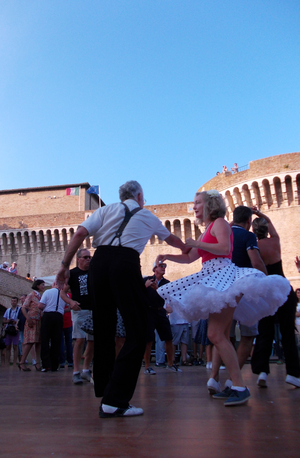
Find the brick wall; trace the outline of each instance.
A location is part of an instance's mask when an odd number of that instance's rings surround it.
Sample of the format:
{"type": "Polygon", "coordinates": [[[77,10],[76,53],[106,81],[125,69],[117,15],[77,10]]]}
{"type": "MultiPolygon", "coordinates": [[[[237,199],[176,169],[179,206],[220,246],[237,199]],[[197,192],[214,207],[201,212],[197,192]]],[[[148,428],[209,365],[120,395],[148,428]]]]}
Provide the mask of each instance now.
{"type": "MultiPolygon", "coordinates": [[[[76,211],[74,212],[58,212],[54,214],[50,214],[44,213],[29,215],[23,214],[22,216],[0,217],[0,231],[5,231],[11,229],[25,229],[30,228],[31,230],[35,228],[54,228],[74,225],[76,228],[81,222],[85,220],[85,211],[76,211]]],[[[3,212],[2,215],[6,215],[3,212]]]]}
{"type": "Polygon", "coordinates": [[[249,162],[249,169],[233,174],[225,175],[221,173],[220,175],[214,177],[199,188],[199,191],[203,190],[216,189],[220,191],[233,186],[243,181],[253,180],[259,177],[265,176],[269,174],[275,174],[286,170],[287,174],[292,171],[300,169],[300,152],[292,153],[275,156],[249,162]]]}

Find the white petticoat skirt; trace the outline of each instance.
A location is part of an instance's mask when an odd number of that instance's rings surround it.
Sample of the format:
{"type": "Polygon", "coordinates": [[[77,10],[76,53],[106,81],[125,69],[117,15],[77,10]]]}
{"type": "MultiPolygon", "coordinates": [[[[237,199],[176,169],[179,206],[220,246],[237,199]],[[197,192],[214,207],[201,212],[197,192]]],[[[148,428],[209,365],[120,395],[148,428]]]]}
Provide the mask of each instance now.
{"type": "Polygon", "coordinates": [[[264,317],[274,315],[278,308],[286,302],[291,289],[289,282],[284,277],[277,275],[267,276],[258,270],[251,268],[241,268],[236,266],[227,258],[215,258],[204,263],[201,271],[162,286],[156,292],[183,318],[189,322],[200,319],[207,319],[210,313],[220,313],[222,309],[228,305],[235,308],[234,318],[246,326],[251,326],[264,317]],[[243,296],[237,306],[236,298],[242,294],[243,296]]]}

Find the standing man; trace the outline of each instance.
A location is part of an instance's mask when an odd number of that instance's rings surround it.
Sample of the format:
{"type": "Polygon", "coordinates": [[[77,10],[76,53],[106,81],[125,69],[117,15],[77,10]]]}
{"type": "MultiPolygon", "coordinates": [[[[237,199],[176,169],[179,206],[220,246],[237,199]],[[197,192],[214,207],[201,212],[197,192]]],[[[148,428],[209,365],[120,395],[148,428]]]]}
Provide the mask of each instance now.
{"type": "MultiPolygon", "coordinates": [[[[267,271],[264,263],[261,258],[255,234],[250,231],[253,213],[251,208],[244,206],[239,206],[234,209],[232,226],[233,236],[233,245],[232,262],[239,267],[252,268],[259,270],[267,275],[267,271]]],[[[250,355],[252,348],[254,339],[258,334],[258,323],[250,327],[240,324],[241,339],[237,351],[238,361],[241,370],[250,355]]],[[[231,389],[230,388],[232,384],[231,380],[227,380],[225,384],[225,390],[221,392],[220,385],[218,381],[219,375],[220,360],[215,348],[213,350],[213,364],[211,376],[207,384],[209,392],[215,396],[212,397],[224,400],[230,396],[231,389]]],[[[230,332],[230,337],[234,339],[235,333],[236,320],[233,320],[230,332]]]]}
{"type": "Polygon", "coordinates": [[[11,297],[11,308],[7,309],[4,314],[3,319],[3,324],[5,325],[6,335],[5,339],[6,349],[5,348],[6,354],[6,364],[9,365],[10,361],[11,349],[13,345],[13,354],[14,352],[13,361],[13,365],[15,366],[17,365],[18,351],[19,336],[18,321],[18,316],[21,308],[17,307],[18,301],[18,297],[11,297]]]}
{"type": "Polygon", "coordinates": [[[170,323],[165,310],[170,311],[172,310],[163,307],[165,306],[163,298],[155,291],[160,287],[170,282],[164,278],[165,270],[167,266],[165,263],[159,263],[157,266],[156,261],[153,265],[154,276],[144,278],[149,300],[147,335],[147,343],[144,356],[145,364],[145,369],[144,373],[148,375],[155,375],[156,373],[150,365],[152,343],[154,339],[154,330],[156,329],[159,335],[160,340],[164,342],[167,355],[167,369],[176,372],[182,372],[173,362],[173,352],[172,333],[170,323]]]}
{"type": "Polygon", "coordinates": [[[94,337],[84,332],[81,327],[86,319],[92,316],[92,312],[91,297],[89,293],[88,282],[88,271],[91,259],[90,251],[86,249],[79,249],[77,253],[77,267],[71,270],[68,284],[64,286],[61,296],[64,301],[72,307],[81,306],[78,311],[72,309],[72,315],[73,329],[72,336],[75,341],[73,349],[73,362],[74,366],[73,375],[73,383],[77,385],[83,383],[83,380],[91,382],[92,378],[90,368],[94,353],[94,337]],[[87,343],[84,361],[83,369],[80,373],[80,366],[84,344],[87,339],[87,343]],[[71,291],[72,299],[67,295],[68,291],[71,291]]]}
{"type": "Polygon", "coordinates": [[[68,246],[57,277],[61,284],[69,278],[69,266],[76,251],[87,236],[94,236],[93,244],[97,249],[90,264],[89,277],[89,285],[93,308],[95,354],[94,361],[94,385],[96,397],[102,397],[99,415],[103,417],[126,417],[144,414],[143,410],[129,405],[129,401],[133,395],[137,381],[146,344],[147,316],[148,302],[144,282],[141,274],[139,257],[150,237],[154,234],[172,246],[181,249],[183,253],[190,251],[180,239],[170,233],[162,224],[159,219],[144,207],[144,197],[141,185],[135,181],[129,181],[120,187],[119,192],[121,203],[115,203],[98,209],[80,225],[68,246]],[[126,329],[126,340],[119,354],[115,360],[115,341],[117,309],[119,309],[126,329]]]}
{"type": "Polygon", "coordinates": [[[54,371],[58,371],[60,349],[61,345],[61,338],[63,326],[63,318],[65,303],[60,296],[60,292],[55,282],[54,282],[51,289],[49,289],[44,292],[39,304],[39,308],[43,311],[41,322],[41,356],[43,369],[42,372],[54,371]],[[51,340],[51,346],[49,345],[51,340]]]}

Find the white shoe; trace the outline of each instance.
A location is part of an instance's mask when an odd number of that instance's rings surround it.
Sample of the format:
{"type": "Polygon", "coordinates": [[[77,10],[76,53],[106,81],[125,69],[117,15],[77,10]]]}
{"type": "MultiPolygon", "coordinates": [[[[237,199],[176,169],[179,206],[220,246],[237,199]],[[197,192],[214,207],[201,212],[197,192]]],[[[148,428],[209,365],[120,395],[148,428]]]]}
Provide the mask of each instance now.
{"type": "Polygon", "coordinates": [[[182,370],[178,368],[178,366],[174,364],[171,366],[167,365],[166,367],[166,371],[167,370],[174,372],[182,372],[182,370]]]}
{"type": "Polygon", "coordinates": [[[207,362],[206,365],[206,369],[208,370],[212,370],[212,362],[207,362]]]}
{"type": "Polygon", "coordinates": [[[156,375],[156,372],[154,371],[152,367],[147,367],[149,368],[145,369],[144,374],[149,375],[156,375]]]}
{"type": "Polygon", "coordinates": [[[221,370],[225,370],[227,368],[223,365],[221,365],[219,369],[221,370]]]}
{"type": "Polygon", "coordinates": [[[285,380],[286,382],[287,383],[299,388],[300,388],[300,378],[294,377],[296,376],[287,375],[285,380]]]}
{"type": "Polygon", "coordinates": [[[207,383],[208,392],[212,395],[217,393],[221,392],[221,387],[220,382],[217,382],[214,378],[210,378],[207,383]]]}
{"type": "Polygon", "coordinates": [[[143,409],[134,407],[134,406],[129,405],[129,407],[125,409],[111,406],[104,404],[103,403],[100,407],[99,415],[101,418],[118,417],[123,417],[136,416],[143,415],[143,409]]]}
{"type": "Polygon", "coordinates": [[[92,383],[92,375],[90,370],[86,371],[82,371],[81,373],[81,377],[83,381],[84,380],[88,382],[92,383]]]}
{"type": "Polygon", "coordinates": [[[257,381],[257,385],[264,388],[265,387],[267,387],[267,375],[268,377],[267,373],[263,372],[261,372],[258,377],[257,381]]]}

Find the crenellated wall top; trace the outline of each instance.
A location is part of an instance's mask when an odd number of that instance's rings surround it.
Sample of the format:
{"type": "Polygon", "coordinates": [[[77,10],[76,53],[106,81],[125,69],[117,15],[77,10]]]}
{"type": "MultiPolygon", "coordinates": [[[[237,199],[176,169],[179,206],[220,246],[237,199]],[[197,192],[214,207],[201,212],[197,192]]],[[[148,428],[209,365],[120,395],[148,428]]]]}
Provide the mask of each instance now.
{"type": "Polygon", "coordinates": [[[288,175],[292,173],[300,170],[300,152],[294,152],[296,153],[291,153],[273,156],[249,162],[249,169],[238,172],[233,174],[229,172],[225,174],[222,173],[214,177],[201,186],[198,191],[217,189],[221,192],[231,188],[242,183],[265,178],[267,176],[275,176],[278,174],[284,174],[288,175]]]}

